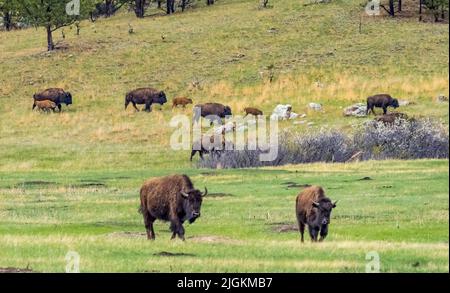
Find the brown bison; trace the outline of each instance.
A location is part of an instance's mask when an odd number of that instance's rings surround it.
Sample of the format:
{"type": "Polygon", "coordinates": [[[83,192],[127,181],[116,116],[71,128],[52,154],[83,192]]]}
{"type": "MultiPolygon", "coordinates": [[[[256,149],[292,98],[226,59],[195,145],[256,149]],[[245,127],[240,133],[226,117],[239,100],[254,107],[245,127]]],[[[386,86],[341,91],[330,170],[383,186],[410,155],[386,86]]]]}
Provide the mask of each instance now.
{"type": "Polygon", "coordinates": [[[177,236],[184,241],[184,231],[183,224],[185,220],[192,224],[200,215],[200,211],[203,197],[207,195],[207,188],[203,193],[193,187],[193,184],[187,175],[172,175],[170,176],[155,178],[145,181],[140,191],[140,202],[141,200],[140,212],[142,212],[148,239],[155,240],[155,235],[153,227],[153,222],[157,219],[165,221],[170,221],[172,234],[171,240],[177,236]]]}
{"type": "Polygon", "coordinates": [[[37,106],[38,109],[45,112],[49,112],[51,109],[54,113],[57,106],[56,103],[53,102],[49,100],[40,101],[36,101],[35,99],[33,106],[34,109],[37,106]]]}
{"type": "Polygon", "coordinates": [[[193,143],[190,157],[190,162],[198,151],[198,154],[203,161],[203,154],[210,154],[213,156],[221,157],[219,156],[226,150],[233,149],[233,143],[225,140],[225,132],[224,130],[220,136],[220,134],[212,135],[203,135],[201,139],[197,142],[193,143]]]}
{"type": "MultiPolygon", "coordinates": [[[[72,96],[70,92],[67,92],[60,88],[50,88],[38,93],[34,94],[33,97],[34,101],[42,101],[49,100],[55,103],[59,110],[60,112],[62,107],[61,104],[71,105],[72,103],[72,96]]],[[[36,103],[33,103],[33,105],[32,109],[36,108],[36,103]]]]}
{"type": "Polygon", "coordinates": [[[336,207],[336,202],[332,203],[330,199],[326,197],[323,189],[319,186],[312,186],[303,190],[296,198],[296,214],[302,243],[304,240],[304,235],[305,225],[308,225],[308,230],[312,241],[316,242],[320,232],[320,237],[319,241],[323,241],[328,233],[328,226],[330,223],[331,210],[336,207]]]}
{"type": "Polygon", "coordinates": [[[136,104],[145,104],[145,111],[151,112],[151,108],[152,104],[158,104],[162,105],[167,102],[167,99],[165,93],[152,88],[141,88],[133,90],[127,93],[125,99],[125,111],[131,102],[133,106],[138,112],[140,110],[136,106],[136,104]]]}
{"type": "Polygon", "coordinates": [[[401,119],[403,120],[407,120],[408,119],[408,115],[403,113],[395,112],[397,113],[389,113],[375,118],[375,121],[380,122],[381,122],[386,125],[392,125],[397,121],[401,119]]]}
{"type": "Polygon", "coordinates": [[[387,107],[390,106],[396,108],[400,107],[399,106],[398,100],[393,98],[390,95],[386,94],[376,94],[378,95],[371,96],[367,98],[367,107],[366,114],[367,116],[371,110],[375,116],[374,107],[378,107],[383,109],[383,114],[387,114],[387,107]]]}
{"type": "Polygon", "coordinates": [[[227,116],[231,116],[232,114],[231,108],[228,106],[223,105],[218,103],[206,103],[204,104],[199,104],[194,107],[194,119],[197,123],[199,121],[200,117],[204,117],[209,119],[211,121],[211,125],[214,121],[218,121],[220,124],[221,122],[221,118],[225,118],[227,116]]]}
{"type": "Polygon", "coordinates": [[[248,107],[244,109],[245,113],[246,113],[244,117],[245,117],[250,114],[256,116],[262,116],[263,114],[264,113],[260,110],[256,108],[248,107]]]}
{"type": "Polygon", "coordinates": [[[172,108],[174,108],[180,105],[184,108],[187,106],[185,105],[192,104],[193,102],[193,100],[189,98],[183,97],[176,97],[178,98],[174,98],[172,102],[172,108]]]}

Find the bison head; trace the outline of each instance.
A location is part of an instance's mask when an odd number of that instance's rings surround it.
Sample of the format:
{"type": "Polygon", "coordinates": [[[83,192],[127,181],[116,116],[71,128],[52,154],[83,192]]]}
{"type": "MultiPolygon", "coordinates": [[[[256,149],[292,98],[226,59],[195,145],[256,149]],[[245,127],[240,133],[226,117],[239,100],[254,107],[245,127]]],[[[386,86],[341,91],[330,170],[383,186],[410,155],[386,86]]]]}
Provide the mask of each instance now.
{"type": "Polygon", "coordinates": [[[167,99],[165,93],[162,91],[161,91],[158,96],[157,101],[154,101],[157,103],[161,105],[162,105],[167,102],[167,99]]]}
{"type": "Polygon", "coordinates": [[[205,192],[203,193],[200,191],[196,189],[192,189],[187,191],[186,192],[182,191],[180,193],[184,200],[183,201],[183,207],[185,214],[185,218],[184,216],[183,220],[187,220],[190,222],[188,223],[193,223],[199,216],[200,218],[200,211],[202,202],[202,198],[207,195],[207,190],[205,186],[205,192]]]}
{"type": "Polygon", "coordinates": [[[71,105],[72,103],[72,96],[70,92],[66,92],[64,95],[63,100],[62,98],[62,103],[66,104],[67,105],[71,105]]]}
{"type": "Polygon", "coordinates": [[[329,200],[325,199],[318,202],[313,202],[312,206],[315,208],[316,212],[315,224],[318,226],[327,225],[330,223],[330,218],[332,210],[332,209],[336,207],[337,200],[333,203],[329,200]]]}
{"type": "Polygon", "coordinates": [[[231,108],[229,106],[225,106],[224,113],[225,116],[231,116],[232,114],[231,108]]]}
{"type": "Polygon", "coordinates": [[[399,103],[397,99],[393,99],[392,102],[392,107],[397,108],[399,107],[399,103]]]}

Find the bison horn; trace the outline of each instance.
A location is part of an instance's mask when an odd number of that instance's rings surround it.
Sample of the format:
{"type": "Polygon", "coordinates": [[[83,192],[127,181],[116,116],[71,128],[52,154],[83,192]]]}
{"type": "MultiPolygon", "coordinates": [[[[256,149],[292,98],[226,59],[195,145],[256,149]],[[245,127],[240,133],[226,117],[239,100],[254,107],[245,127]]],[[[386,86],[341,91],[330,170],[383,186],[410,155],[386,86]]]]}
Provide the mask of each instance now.
{"type": "Polygon", "coordinates": [[[183,191],[180,192],[181,194],[184,198],[188,198],[189,194],[183,191]]]}
{"type": "Polygon", "coordinates": [[[333,204],[333,208],[335,208],[338,201],[339,203],[339,200],[336,200],[333,204]]]}
{"type": "Polygon", "coordinates": [[[319,203],[314,201],[312,203],[313,207],[319,207],[319,203]]]}
{"type": "Polygon", "coordinates": [[[202,197],[206,196],[208,193],[208,191],[206,187],[205,186],[205,191],[202,195],[202,197]]]}

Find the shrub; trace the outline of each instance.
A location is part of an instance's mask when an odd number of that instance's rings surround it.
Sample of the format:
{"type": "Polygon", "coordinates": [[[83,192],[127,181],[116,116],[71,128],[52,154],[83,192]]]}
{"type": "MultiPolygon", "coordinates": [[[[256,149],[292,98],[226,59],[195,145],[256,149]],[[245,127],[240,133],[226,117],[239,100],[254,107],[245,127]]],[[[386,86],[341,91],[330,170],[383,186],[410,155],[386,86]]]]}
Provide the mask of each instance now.
{"type": "Polygon", "coordinates": [[[339,131],[322,129],[318,132],[311,132],[304,134],[288,131],[282,132],[279,137],[278,155],[275,161],[267,162],[259,161],[260,150],[225,151],[219,156],[210,156],[199,162],[197,166],[205,168],[242,168],[318,162],[346,162],[355,154],[360,151],[362,160],[438,158],[449,158],[449,138],[448,131],[441,125],[430,120],[411,120],[399,119],[393,124],[386,124],[382,122],[370,121],[361,127],[352,135],[347,135],[339,131]]]}

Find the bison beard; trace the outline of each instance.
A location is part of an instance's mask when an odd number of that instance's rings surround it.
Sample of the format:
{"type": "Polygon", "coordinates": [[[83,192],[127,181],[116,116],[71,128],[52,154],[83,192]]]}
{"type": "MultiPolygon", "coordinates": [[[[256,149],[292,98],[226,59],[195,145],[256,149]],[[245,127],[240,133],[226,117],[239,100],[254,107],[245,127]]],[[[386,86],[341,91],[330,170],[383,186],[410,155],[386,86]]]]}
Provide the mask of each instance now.
{"type": "Polygon", "coordinates": [[[142,212],[148,239],[155,239],[155,235],[153,227],[153,222],[157,219],[171,222],[170,228],[172,232],[171,240],[177,236],[184,241],[184,231],[183,224],[185,220],[192,224],[200,215],[200,210],[203,197],[207,195],[207,188],[203,194],[198,190],[194,188],[192,183],[187,175],[173,175],[165,177],[155,178],[146,181],[143,185],[140,192],[141,205],[140,210],[142,212]]]}

